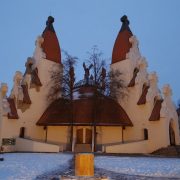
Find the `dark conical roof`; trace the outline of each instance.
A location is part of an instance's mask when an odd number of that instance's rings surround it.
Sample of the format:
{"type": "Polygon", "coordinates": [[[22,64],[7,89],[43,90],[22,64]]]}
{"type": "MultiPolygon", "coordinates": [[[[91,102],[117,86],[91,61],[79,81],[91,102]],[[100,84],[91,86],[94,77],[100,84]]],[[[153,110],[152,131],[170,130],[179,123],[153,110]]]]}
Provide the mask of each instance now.
{"type": "Polygon", "coordinates": [[[126,55],[129,51],[132,45],[129,41],[129,38],[133,35],[129,27],[129,21],[126,15],[122,16],[121,19],[122,24],[121,28],[117,37],[113,48],[112,57],[112,64],[126,59],[126,55]]]}
{"type": "Polygon", "coordinates": [[[57,37],[53,26],[54,18],[51,16],[49,16],[46,22],[46,27],[43,32],[42,35],[43,39],[44,37],[44,42],[42,44],[42,48],[46,55],[46,59],[47,59],[54,62],[59,63],[61,63],[61,52],[59,42],[57,37]]]}

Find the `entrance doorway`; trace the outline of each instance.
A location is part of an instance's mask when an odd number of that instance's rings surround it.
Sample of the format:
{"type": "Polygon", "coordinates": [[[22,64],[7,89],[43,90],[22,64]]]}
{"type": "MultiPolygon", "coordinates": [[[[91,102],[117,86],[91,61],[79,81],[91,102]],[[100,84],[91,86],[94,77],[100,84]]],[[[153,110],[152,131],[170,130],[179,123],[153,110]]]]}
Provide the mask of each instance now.
{"type": "Polygon", "coordinates": [[[83,127],[82,129],[78,129],[77,132],[76,143],[79,144],[83,144],[83,127]]]}
{"type": "Polygon", "coordinates": [[[173,124],[172,119],[169,125],[169,133],[170,145],[173,146],[175,145],[175,133],[173,128],[173,124]]]}
{"type": "Polygon", "coordinates": [[[21,127],[20,130],[19,136],[20,138],[24,138],[25,134],[25,127],[21,127]]]}
{"type": "Polygon", "coordinates": [[[76,140],[76,144],[92,144],[92,130],[87,128],[80,128],[82,129],[78,129],[77,132],[76,140]]]}

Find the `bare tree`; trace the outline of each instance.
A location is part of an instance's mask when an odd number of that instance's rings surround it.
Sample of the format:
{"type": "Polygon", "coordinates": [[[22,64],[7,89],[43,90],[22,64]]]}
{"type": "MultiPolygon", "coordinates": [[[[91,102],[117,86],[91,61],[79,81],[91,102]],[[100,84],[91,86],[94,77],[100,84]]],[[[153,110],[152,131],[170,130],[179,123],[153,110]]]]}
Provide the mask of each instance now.
{"type": "Polygon", "coordinates": [[[93,70],[91,78],[93,78],[94,82],[95,85],[99,85],[101,82],[100,83],[101,79],[101,72],[103,67],[104,69],[106,65],[105,63],[105,59],[102,58],[102,52],[100,51],[99,50],[97,46],[93,46],[92,50],[93,51],[89,52],[88,53],[89,56],[87,61],[90,65],[91,66],[92,64],[92,72],[93,70]]]}
{"type": "Polygon", "coordinates": [[[122,98],[127,95],[126,90],[126,88],[122,79],[122,74],[121,72],[117,70],[113,70],[107,67],[106,62],[105,64],[106,61],[107,60],[102,57],[103,53],[96,47],[98,46],[94,46],[91,52],[88,52],[89,57],[87,61],[91,68],[91,64],[92,66],[92,73],[90,79],[93,80],[94,84],[97,88],[97,94],[106,96],[111,98],[115,100],[117,100],[120,98],[122,98]]]}
{"type": "MultiPolygon", "coordinates": [[[[117,70],[113,70],[109,68],[107,68],[106,61],[102,56],[102,51],[101,53],[97,47],[98,46],[94,46],[91,52],[87,52],[89,56],[87,62],[89,64],[87,67],[85,63],[83,63],[83,67],[85,72],[85,77],[86,83],[89,83],[89,78],[93,83],[93,84],[97,89],[98,95],[99,93],[102,95],[107,96],[116,100],[119,98],[123,98],[126,94],[126,88],[122,79],[122,73],[117,70]],[[91,76],[90,73],[90,69],[91,71],[91,76]]],[[[65,57],[63,61],[63,69],[61,65],[55,67],[57,68],[53,68],[51,72],[51,87],[48,96],[48,100],[52,101],[61,97],[66,99],[73,100],[73,91],[75,83],[75,78],[74,67],[78,58],[70,55],[65,51],[63,51],[65,57]]]]}
{"type": "Polygon", "coordinates": [[[76,57],[74,57],[70,55],[65,51],[64,50],[65,58],[63,62],[64,66],[64,68],[62,85],[63,91],[63,98],[73,100],[73,91],[75,83],[75,78],[74,67],[78,58],[76,57]]]}
{"type": "Polygon", "coordinates": [[[61,64],[57,65],[57,64],[51,67],[53,68],[50,71],[50,83],[48,85],[50,86],[48,95],[47,96],[47,100],[50,102],[52,102],[57,99],[60,98],[63,91],[62,82],[63,82],[63,78],[62,76],[63,72],[62,67],[63,69],[63,65],[61,64]]]}
{"type": "Polygon", "coordinates": [[[123,99],[126,95],[127,97],[127,93],[126,91],[127,89],[125,85],[124,86],[124,81],[122,79],[122,73],[118,70],[113,70],[111,69],[108,73],[107,78],[106,76],[105,87],[105,95],[117,101],[119,99],[123,99]]]}
{"type": "Polygon", "coordinates": [[[63,67],[61,66],[52,69],[51,74],[51,87],[48,96],[48,100],[52,101],[51,102],[59,98],[67,99],[70,101],[68,101],[71,108],[71,112],[69,112],[71,117],[70,133],[69,142],[69,146],[66,147],[68,148],[66,149],[71,150],[73,138],[73,123],[74,119],[73,114],[73,92],[75,83],[75,79],[74,66],[76,63],[77,57],[74,57],[69,54],[68,53],[67,51],[63,51],[65,57],[63,60],[63,67]]]}
{"type": "Polygon", "coordinates": [[[76,64],[77,57],[72,57],[74,56],[69,55],[67,51],[63,51],[65,57],[63,60],[63,65],[56,65],[55,64],[56,68],[53,67],[50,73],[51,75],[51,87],[48,96],[48,100],[52,101],[51,102],[61,97],[65,99],[73,100],[73,92],[75,81],[74,65],[76,64]]]}
{"type": "MultiPolygon", "coordinates": [[[[121,77],[122,73],[118,71],[108,70],[108,69],[105,63],[105,59],[102,58],[102,54],[96,46],[92,47],[92,52],[89,52],[88,64],[83,63],[83,67],[85,72],[84,76],[85,84],[87,85],[91,85],[95,87],[94,96],[93,94],[94,104],[93,106],[94,110],[93,114],[94,118],[93,126],[94,128],[94,141],[95,145],[93,150],[96,151],[96,122],[99,104],[99,98],[104,99],[102,98],[108,97],[117,100],[121,97],[123,97],[125,93],[125,87],[123,81],[121,77]]],[[[54,72],[54,67],[51,73],[51,78],[53,85],[50,91],[48,98],[52,101],[61,97],[64,99],[68,99],[71,107],[71,113],[70,111],[71,116],[70,137],[69,141],[70,143],[69,150],[72,146],[73,136],[73,126],[74,122],[73,111],[73,93],[75,86],[75,79],[74,66],[76,62],[77,58],[70,55],[64,50],[65,59],[63,61],[63,68],[59,66],[54,72]]]]}
{"type": "MultiPolygon", "coordinates": [[[[95,89],[93,96],[93,110],[93,122],[94,142],[94,151],[96,151],[96,134],[97,136],[96,129],[96,119],[98,118],[98,114],[101,110],[98,108],[102,105],[100,99],[103,100],[103,98],[108,97],[118,101],[118,99],[124,97],[125,93],[125,89],[124,83],[121,77],[122,73],[117,70],[116,71],[110,70],[105,70],[108,69],[105,63],[105,59],[102,58],[102,54],[97,47],[97,46],[92,47],[92,52],[88,52],[89,56],[88,60],[87,60],[89,64],[88,73],[86,78],[88,78],[88,82],[86,79],[86,83],[89,82],[89,70],[92,69],[92,73],[90,77],[90,81],[89,85],[94,85],[95,89]]],[[[86,68],[85,64],[83,64],[86,75],[86,68]]]]}

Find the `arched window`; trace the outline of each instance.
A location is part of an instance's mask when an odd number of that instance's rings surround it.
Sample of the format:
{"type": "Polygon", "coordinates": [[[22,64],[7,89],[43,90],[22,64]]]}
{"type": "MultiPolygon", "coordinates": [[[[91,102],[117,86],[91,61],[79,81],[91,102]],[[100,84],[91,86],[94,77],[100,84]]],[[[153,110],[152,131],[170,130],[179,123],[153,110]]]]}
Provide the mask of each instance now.
{"type": "Polygon", "coordinates": [[[175,133],[173,127],[173,120],[171,120],[169,126],[169,133],[170,145],[173,146],[175,145],[175,133]]]}
{"type": "Polygon", "coordinates": [[[148,140],[148,129],[145,128],[144,131],[144,140],[148,140]]]}
{"type": "Polygon", "coordinates": [[[19,138],[20,136],[20,138],[24,138],[25,136],[25,127],[21,127],[20,130],[19,138]]]}

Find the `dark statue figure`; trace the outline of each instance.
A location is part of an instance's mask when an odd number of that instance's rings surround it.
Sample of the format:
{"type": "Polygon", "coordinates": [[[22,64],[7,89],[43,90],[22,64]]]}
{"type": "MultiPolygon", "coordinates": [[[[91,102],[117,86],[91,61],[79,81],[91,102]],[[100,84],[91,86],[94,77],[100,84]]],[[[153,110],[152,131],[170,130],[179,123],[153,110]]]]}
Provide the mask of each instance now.
{"type": "Polygon", "coordinates": [[[86,67],[85,63],[83,63],[83,67],[85,72],[84,77],[84,78],[86,82],[86,84],[90,84],[89,83],[90,69],[94,66],[92,64],[88,67],[86,67]]]}

